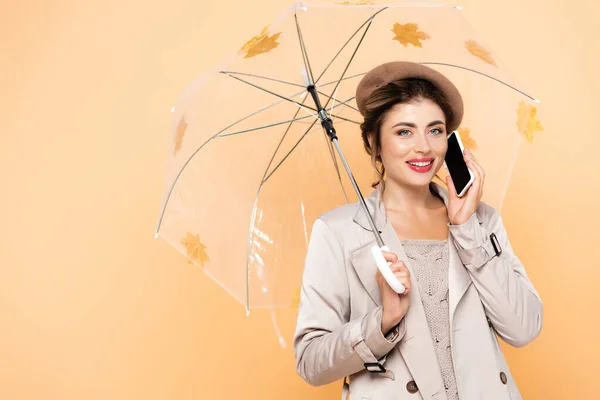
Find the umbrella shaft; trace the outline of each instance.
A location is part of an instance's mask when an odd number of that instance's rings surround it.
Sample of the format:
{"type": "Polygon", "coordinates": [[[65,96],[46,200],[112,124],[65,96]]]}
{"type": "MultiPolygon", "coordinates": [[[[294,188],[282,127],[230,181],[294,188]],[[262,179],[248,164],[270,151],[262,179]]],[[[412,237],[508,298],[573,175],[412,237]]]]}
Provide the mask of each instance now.
{"type": "Polygon", "coordinates": [[[342,150],[339,144],[335,129],[332,121],[328,116],[325,109],[321,105],[315,86],[312,84],[307,86],[307,90],[311,95],[314,101],[323,128],[326,133],[333,143],[344,166],[362,207],[363,211],[366,215],[369,223],[379,247],[383,247],[384,244],[379,232],[376,227],[372,217],[368,210],[367,206],[356,181],[347,162],[342,150]]]}
{"type": "Polygon", "coordinates": [[[331,119],[327,116],[327,112],[322,106],[319,99],[315,86],[311,84],[311,85],[307,86],[307,90],[311,95],[315,103],[316,108],[318,111],[318,115],[322,126],[325,131],[331,140],[337,139],[335,128],[333,127],[333,123],[331,119]]]}
{"type": "Polygon", "coordinates": [[[371,215],[368,211],[366,203],[363,197],[356,181],[352,173],[344,155],[338,141],[337,137],[333,137],[332,141],[339,155],[341,161],[345,168],[351,182],[357,195],[364,213],[365,213],[370,226],[374,234],[376,240],[379,247],[383,247],[384,244],[379,232],[376,227],[371,215]]]}

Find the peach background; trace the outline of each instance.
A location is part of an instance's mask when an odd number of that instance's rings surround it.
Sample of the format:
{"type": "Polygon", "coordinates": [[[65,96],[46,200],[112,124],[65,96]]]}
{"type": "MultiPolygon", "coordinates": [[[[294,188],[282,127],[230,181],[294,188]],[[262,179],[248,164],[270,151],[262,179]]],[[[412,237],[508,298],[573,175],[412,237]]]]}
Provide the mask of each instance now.
{"type": "MultiPolygon", "coordinates": [[[[267,314],[259,311],[247,318],[242,307],[162,241],[152,239],[160,201],[171,106],[182,88],[194,77],[246,41],[289,3],[283,0],[231,1],[144,1],[136,0],[72,1],[3,1],[0,6],[0,113],[0,165],[2,188],[0,207],[0,399],[338,399],[340,383],[313,389],[296,376],[292,348],[280,349],[267,314]]],[[[567,0],[504,0],[500,2],[465,0],[457,2],[488,43],[541,101],[539,117],[546,130],[536,134],[533,145],[523,144],[502,214],[512,242],[545,303],[545,322],[541,338],[522,350],[504,347],[513,373],[526,399],[592,399],[600,368],[598,344],[600,291],[597,247],[599,216],[597,201],[600,165],[597,97],[600,87],[595,72],[600,70],[597,49],[599,5],[588,0],[571,6],[567,0]]],[[[295,310],[284,310],[277,315],[289,346],[295,324],[295,310]]]]}

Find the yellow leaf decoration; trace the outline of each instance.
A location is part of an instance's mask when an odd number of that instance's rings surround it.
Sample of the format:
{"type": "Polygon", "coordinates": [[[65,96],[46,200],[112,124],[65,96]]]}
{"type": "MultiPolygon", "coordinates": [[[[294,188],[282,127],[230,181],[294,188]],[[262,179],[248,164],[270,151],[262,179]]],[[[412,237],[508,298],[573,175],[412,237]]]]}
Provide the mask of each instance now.
{"type": "Polygon", "coordinates": [[[301,289],[296,289],[294,292],[294,296],[292,300],[292,304],[291,304],[290,308],[298,308],[300,303],[300,295],[301,289]]]}
{"type": "Polygon", "coordinates": [[[353,1],[346,1],[338,3],[336,4],[349,5],[373,5],[376,3],[370,0],[355,0],[353,1]]]}
{"type": "Polygon", "coordinates": [[[539,120],[536,119],[536,115],[537,111],[536,107],[530,105],[526,105],[524,101],[520,101],[517,111],[517,122],[516,122],[519,132],[525,135],[529,142],[532,143],[533,141],[533,133],[541,131],[544,129],[541,124],[539,120]]]}
{"type": "Polygon", "coordinates": [[[404,24],[395,23],[392,29],[396,36],[391,40],[397,40],[406,47],[411,44],[417,47],[422,47],[421,41],[432,38],[424,32],[417,30],[419,29],[418,25],[414,23],[410,23],[404,24]]]}
{"type": "Polygon", "coordinates": [[[471,40],[465,42],[465,46],[470,53],[477,57],[478,57],[487,63],[497,67],[497,65],[491,56],[490,52],[482,46],[475,41],[471,40]]]}
{"type": "Polygon", "coordinates": [[[203,268],[205,263],[209,261],[209,258],[205,250],[206,246],[200,241],[199,235],[195,235],[189,232],[185,236],[180,242],[185,246],[188,257],[203,268]]]}
{"type": "Polygon", "coordinates": [[[175,141],[174,154],[176,155],[177,153],[180,149],[182,145],[183,138],[185,134],[188,125],[187,124],[183,116],[182,117],[178,124],[176,131],[175,137],[175,141]]]}
{"type": "Polygon", "coordinates": [[[469,128],[464,128],[460,127],[456,130],[458,130],[460,137],[464,147],[470,150],[476,150],[478,146],[477,145],[475,141],[470,135],[471,133],[469,128]]]}
{"type": "Polygon", "coordinates": [[[268,52],[281,44],[277,40],[281,34],[281,32],[275,34],[271,36],[268,35],[268,31],[269,25],[262,29],[260,34],[254,37],[244,44],[239,51],[238,54],[246,52],[245,58],[253,57],[260,54],[268,52]]]}

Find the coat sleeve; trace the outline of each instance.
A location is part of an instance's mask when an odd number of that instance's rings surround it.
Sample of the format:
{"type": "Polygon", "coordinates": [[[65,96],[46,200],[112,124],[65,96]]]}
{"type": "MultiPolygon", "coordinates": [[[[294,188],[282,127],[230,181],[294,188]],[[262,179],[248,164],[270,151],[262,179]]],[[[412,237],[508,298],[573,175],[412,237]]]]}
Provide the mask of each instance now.
{"type": "Polygon", "coordinates": [[[312,231],[304,268],[296,331],[294,337],[294,350],[298,374],[311,385],[317,386],[327,384],[365,369],[365,362],[385,363],[385,357],[401,339],[406,329],[403,321],[395,327],[385,337],[381,330],[381,306],[360,317],[350,320],[350,294],[344,258],[343,250],[325,222],[317,218],[312,231]]]}
{"type": "Polygon", "coordinates": [[[542,326],[543,310],[541,299],[527,275],[524,267],[513,251],[500,215],[494,208],[484,203],[480,203],[480,212],[474,213],[466,223],[459,225],[448,225],[462,261],[469,272],[490,320],[499,336],[506,342],[515,347],[522,347],[534,340],[539,335],[542,326]],[[493,240],[493,233],[498,241],[493,240]],[[498,255],[496,250],[501,251],[498,255]]]}

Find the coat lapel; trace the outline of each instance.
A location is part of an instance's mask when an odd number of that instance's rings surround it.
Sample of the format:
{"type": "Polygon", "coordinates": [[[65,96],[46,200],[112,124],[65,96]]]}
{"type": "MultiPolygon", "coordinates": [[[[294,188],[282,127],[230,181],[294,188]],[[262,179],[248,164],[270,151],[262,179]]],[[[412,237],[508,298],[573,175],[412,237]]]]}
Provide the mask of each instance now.
{"type": "MultiPolygon", "coordinates": [[[[470,275],[460,259],[450,231],[448,236],[449,250],[449,275],[448,279],[449,285],[449,302],[450,322],[452,325],[454,313],[458,304],[472,281],[470,275]]],[[[448,206],[449,196],[448,191],[441,186],[435,183],[432,183],[436,191],[442,198],[447,208],[448,206]]]]}
{"type": "MultiPolygon", "coordinates": [[[[385,206],[381,200],[380,186],[365,200],[367,207],[372,216],[376,227],[380,232],[384,242],[407,266],[411,273],[412,289],[410,293],[410,307],[405,317],[406,327],[406,332],[399,345],[399,349],[424,398],[429,398],[440,392],[444,391],[443,381],[440,373],[432,373],[431,366],[438,363],[421,299],[415,275],[400,241],[391,223],[386,219],[385,206]]],[[[374,238],[352,252],[350,256],[354,269],[373,302],[378,306],[382,304],[380,295],[375,276],[377,268],[371,254],[371,248],[376,242],[374,238]]],[[[449,249],[449,296],[450,322],[452,326],[454,311],[472,280],[461,262],[450,233],[448,237],[449,249]]],[[[362,208],[359,204],[354,215],[354,221],[372,236],[372,230],[362,208]]],[[[432,181],[433,187],[443,200],[447,208],[449,198],[447,190],[432,181]]]]}
{"type": "MultiPolygon", "coordinates": [[[[362,207],[359,203],[356,209],[353,220],[365,230],[367,242],[358,248],[352,251],[350,255],[351,261],[360,280],[370,297],[377,306],[382,304],[380,294],[375,275],[377,268],[371,252],[371,247],[377,244],[370,225],[362,207]]],[[[380,201],[380,190],[378,187],[365,201],[367,208],[373,219],[377,230],[381,233],[386,229],[388,222],[385,215],[385,207],[382,201],[380,201]]],[[[384,243],[387,241],[382,236],[384,243]]]]}
{"type": "Polygon", "coordinates": [[[444,386],[441,373],[435,373],[431,366],[439,365],[422,302],[417,280],[413,269],[392,224],[387,224],[384,229],[382,237],[385,243],[398,258],[404,262],[411,274],[410,307],[405,317],[406,331],[398,347],[415,381],[423,398],[427,399],[431,398],[437,393],[444,391],[444,386]]]}

